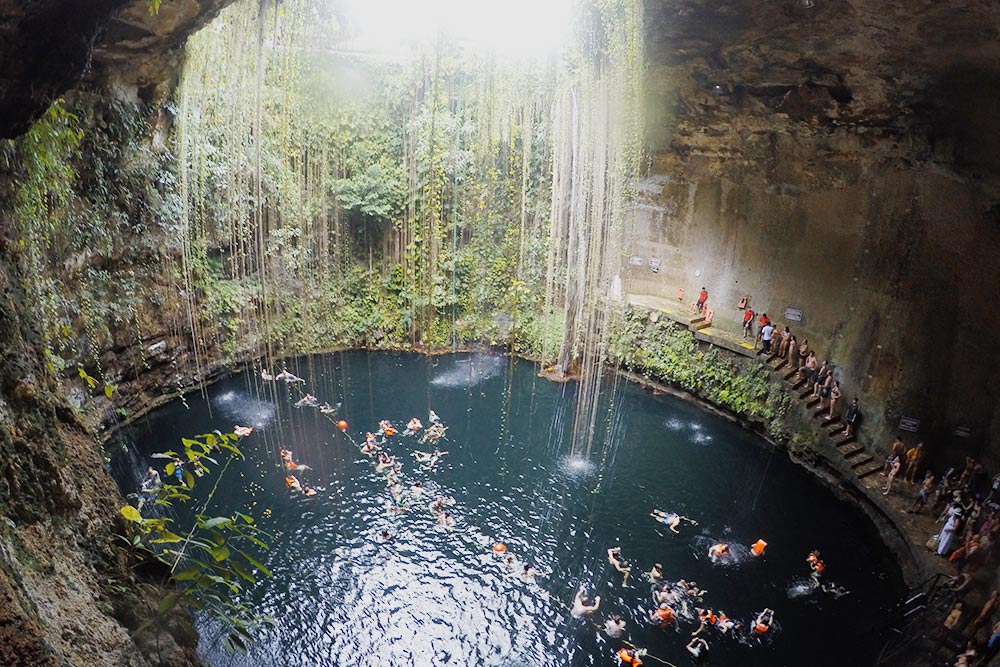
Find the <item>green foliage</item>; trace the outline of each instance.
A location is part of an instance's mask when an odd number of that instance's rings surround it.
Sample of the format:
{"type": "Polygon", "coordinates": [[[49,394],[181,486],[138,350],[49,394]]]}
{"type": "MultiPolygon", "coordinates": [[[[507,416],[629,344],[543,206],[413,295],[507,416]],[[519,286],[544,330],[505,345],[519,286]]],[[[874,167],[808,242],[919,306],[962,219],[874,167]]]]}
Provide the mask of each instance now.
{"type": "Polygon", "coordinates": [[[162,1],[163,0],[147,0],[147,10],[148,14],[152,16],[158,14],[162,1]]]}
{"type": "MultiPolygon", "coordinates": [[[[177,530],[172,519],[163,516],[144,518],[139,508],[127,504],[119,509],[130,530],[123,539],[131,564],[153,560],[169,568],[171,585],[161,599],[151,619],[136,632],[141,632],[165,623],[179,603],[201,611],[228,624],[230,631],[225,644],[231,650],[245,649],[246,643],[252,639],[251,630],[256,623],[268,620],[240,601],[239,596],[246,584],[255,584],[258,576],[272,576],[254,554],[259,549],[268,549],[262,533],[251,516],[238,512],[230,516],[214,516],[204,513],[212,498],[213,488],[200,512],[194,513],[191,527],[177,530]]],[[[220,464],[216,457],[242,458],[236,434],[216,432],[182,439],[182,450],[164,452],[153,457],[169,460],[164,469],[168,479],[176,479],[176,483],[164,483],[155,497],[155,506],[169,508],[192,501],[197,481],[210,474],[220,464]]]]}
{"type": "Polygon", "coordinates": [[[649,377],[684,389],[749,420],[760,422],[772,436],[783,438],[787,436],[783,420],[789,405],[788,394],[770,381],[767,371],[759,365],[723,355],[716,347],[703,352],[688,330],[664,318],[649,323],[646,311],[630,308],[611,337],[609,356],[628,369],[649,377]]]}

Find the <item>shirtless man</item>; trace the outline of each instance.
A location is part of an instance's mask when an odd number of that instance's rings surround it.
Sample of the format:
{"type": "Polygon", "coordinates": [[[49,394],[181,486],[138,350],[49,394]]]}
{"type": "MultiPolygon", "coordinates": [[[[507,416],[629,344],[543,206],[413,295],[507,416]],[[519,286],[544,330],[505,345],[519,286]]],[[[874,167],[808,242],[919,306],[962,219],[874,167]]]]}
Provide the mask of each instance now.
{"type": "Polygon", "coordinates": [[[600,596],[596,596],[592,604],[587,596],[584,595],[585,589],[582,583],[577,591],[571,611],[571,617],[578,619],[582,619],[592,614],[599,609],[600,602],[600,596]]]}
{"type": "Polygon", "coordinates": [[[681,522],[685,521],[693,525],[698,525],[696,521],[687,517],[671,512],[665,512],[658,509],[654,509],[650,516],[669,527],[672,532],[679,533],[677,529],[681,522]]]}
{"type": "Polygon", "coordinates": [[[622,587],[626,586],[630,571],[630,568],[621,559],[621,547],[612,547],[607,550],[609,563],[619,572],[623,574],[623,578],[622,587]]]}

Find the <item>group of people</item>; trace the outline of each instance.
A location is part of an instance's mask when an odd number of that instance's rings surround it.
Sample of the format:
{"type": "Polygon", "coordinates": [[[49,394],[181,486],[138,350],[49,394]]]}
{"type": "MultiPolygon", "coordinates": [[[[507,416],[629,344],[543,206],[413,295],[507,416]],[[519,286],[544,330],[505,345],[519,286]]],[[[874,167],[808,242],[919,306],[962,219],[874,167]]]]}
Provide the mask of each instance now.
{"type": "MultiPolygon", "coordinates": [[[[702,606],[707,591],[700,588],[696,582],[682,580],[668,581],[662,564],[654,563],[650,570],[644,573],[644,579],[650,583],[652,606],[648,613],[648,623],[659,628],[678,628],[682,622],[693,623],[694,629],[685,648],[697,660],[706,657],[711,647],[704,635],[712,627],[723,636],[736,637],[744,626],[721,610],[715,610],[702,606]]],[[[589,597],[586,586],[581,584],[575,595],[570,612],[573,618],[589,620],[600,608],[601,596],[589,597]]],[[[775,626],[773,609],[766,608],[752,618],[748,633],[749,637],[760,639],[768,635],[775,626]]],[[[697,525],[696,521],[676,513],[654,509],[650,516],[676,534],[681,523],[697,525]]],[[[607,550],[608,563],[622,576],[622,585],[627,587],[632,568],[623,558],[621,546],[613,546],[607,550]]],[[[619,614],[610,614],[599,627],[612,639],[622,639],[626,633],[626,623],[619,614]]],[[[627,643],[616,653],[621,665],[640,666],[646,654],[644,650],[627,643]]],[[[715,563],[731,555],[730,545],[717,542],[708,549],[708,557],[715,563]]],[[[810,552],[809,559],[813,575],[818,583],[823,567],[818,551],[810,552]]],[[[748,549],[754,557],[762,557],[768,544],[760,538],[748,549]]]]}

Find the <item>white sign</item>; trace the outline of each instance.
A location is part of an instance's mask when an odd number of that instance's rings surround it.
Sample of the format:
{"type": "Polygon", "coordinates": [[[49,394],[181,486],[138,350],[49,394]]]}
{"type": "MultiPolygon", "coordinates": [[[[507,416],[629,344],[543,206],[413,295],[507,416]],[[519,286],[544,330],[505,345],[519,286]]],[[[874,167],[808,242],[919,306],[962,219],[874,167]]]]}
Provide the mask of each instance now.
{"type": "Polygon", "coordinates": [[[802,311],[799,309],[786,308],[784,313],[786,322],[787,321],[801,322],[802,318],[802,311]]]}
{"type": "Polygon", "coordinates": [[[660,258],[650,258],[649,263],[651,270],[655,273],[659,271],[662,261],[660,258]]]}
{"type": "Polygon", "coordinates": [[[629,260],[629,264],[636,266],[640,266],[645,264],[645,261],[643,257],[636,255],[632,255],[629,260]]]}

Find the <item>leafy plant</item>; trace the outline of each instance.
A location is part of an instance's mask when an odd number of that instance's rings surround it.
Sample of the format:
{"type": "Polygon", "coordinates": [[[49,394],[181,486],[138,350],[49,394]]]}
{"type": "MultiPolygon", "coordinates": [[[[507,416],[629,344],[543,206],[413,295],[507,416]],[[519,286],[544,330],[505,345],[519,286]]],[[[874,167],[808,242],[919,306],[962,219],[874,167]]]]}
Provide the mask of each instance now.
{"type": "MultiPolygon", "coordinates": [[[[237,512],[230,516],[213,516],[206,513],[218,484],[217,480],[188,529],[176,529],[172,519],[163,516],[143,517],[141,506],[123,505],[119,512],[128,521],[129,533],[123,538],[132,565],[153,560],[169,569],[169,590],[161,599],[153,615],[136,633],[144,632],[164,622],[178,605],[184,604],[225,622],[231,630],[224,641],[228,651],[245,650],[255,624],[269,621],[240,600],[239,596],[246,584],[255,584],[258,576],[271,576],[271,572],[253,555],[256,550],[269,548],[253,517],[237,512]]],[[[166,459],[165,474],[177,482],[163,484],[155,496],[154,506],[168,508],[191,501],[196,483],[220,465],[217,456],[228,457],[219,474],[220,480],[232,459],[243,457],[236,434],[216,432],[182,439],[182,450],[155,454],[154,458],[166,459]]]]}

